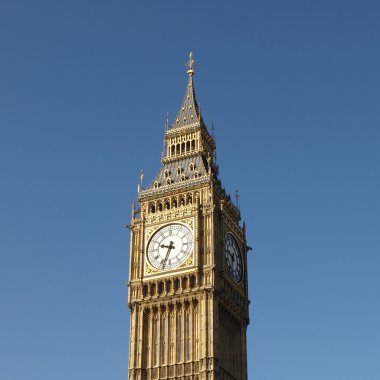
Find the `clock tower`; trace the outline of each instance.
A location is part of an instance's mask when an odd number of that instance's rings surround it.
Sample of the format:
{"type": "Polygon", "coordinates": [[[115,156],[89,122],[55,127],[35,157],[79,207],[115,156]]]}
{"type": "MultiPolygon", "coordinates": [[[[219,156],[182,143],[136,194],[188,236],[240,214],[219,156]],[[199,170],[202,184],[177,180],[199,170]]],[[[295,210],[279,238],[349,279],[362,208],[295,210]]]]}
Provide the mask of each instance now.
{"type": "Polygon", "coordinates": [[[131,232],[128,292],[128,303],[131,313],[130,326],[129,379],[229,379],[247,379],[246,329],[249,322],[248,305],[247,250],[245,226],[240,224],[240,210],[231,200],[222,185],[215,160],[215,141],[206,128],[194,92],[194,61],[190,52],[187,75],[188,79],[184,100],[172,125],[167,124],[165,135],[165,147],[160,170],[149,186],[145,188],[139,187],[137,209],[133,204],[132,219],[129,228],[131,232]]]}

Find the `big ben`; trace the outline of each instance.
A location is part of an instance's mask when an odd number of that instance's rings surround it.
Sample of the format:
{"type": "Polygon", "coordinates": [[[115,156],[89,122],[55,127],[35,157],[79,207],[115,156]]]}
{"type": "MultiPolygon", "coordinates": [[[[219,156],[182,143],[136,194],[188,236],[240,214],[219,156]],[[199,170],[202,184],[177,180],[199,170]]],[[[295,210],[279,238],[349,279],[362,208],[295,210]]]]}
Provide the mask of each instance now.
{"type": "Polygon", "coordinates": [[[176,117],[171,125],[167,124],[165,132],[165,148],[158,174],[147,188],[140,187],[138,193],[138,205],[132,210],[128,291],[128,304],[131,312],[130,325],[129,379],[243,379],[247,379],[246,331],[249,321],[248,304],[247,247],[245,225],[240,222],[240,211],[222,186],[215,160],[215,140],[208,131],[201,114],[194,92],[194,60],[190,52],[187,74],[188,79],[184,98],[176,117]]]}

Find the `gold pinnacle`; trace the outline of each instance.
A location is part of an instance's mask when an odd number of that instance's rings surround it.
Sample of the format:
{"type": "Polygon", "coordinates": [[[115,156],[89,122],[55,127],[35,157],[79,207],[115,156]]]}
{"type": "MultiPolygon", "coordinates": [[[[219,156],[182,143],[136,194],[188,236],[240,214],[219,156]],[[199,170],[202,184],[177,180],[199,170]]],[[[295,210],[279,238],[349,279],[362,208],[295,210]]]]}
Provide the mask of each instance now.
{"type": "Polygon", "coordinates": [[[191,51],[189,54],[189,60],[187,66],[188,64],[188,69],[187,73],[190,75],[192,75],[194,73],[193,66],[195,62],[193,58],[193,55],[191,51]]]}

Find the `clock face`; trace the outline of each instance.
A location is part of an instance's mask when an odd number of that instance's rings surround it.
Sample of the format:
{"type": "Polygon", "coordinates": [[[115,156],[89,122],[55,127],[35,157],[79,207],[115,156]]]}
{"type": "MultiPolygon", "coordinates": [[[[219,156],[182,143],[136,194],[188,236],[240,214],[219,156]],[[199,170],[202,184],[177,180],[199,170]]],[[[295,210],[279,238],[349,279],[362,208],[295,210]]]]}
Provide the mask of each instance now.
{"type": "Polygon", "coordinates": [[[151,265],[156,269],[165,270],[175,269],[185,262],[191,254],[193,249],[193,235],[190,229],[186,226],[182,224],[169,224],[157,230],[151,238],[147,246],[147,257],[151,265]]]}
{"type": "Polygon", "coordinates": [[[241,282],[243,273],[242,258],[238,245],[235,239],[231,233],[226,233],[224,241],[224,250],[226,262],[227,267],[228,271],[232,277],[237,283],[241,282]]]}

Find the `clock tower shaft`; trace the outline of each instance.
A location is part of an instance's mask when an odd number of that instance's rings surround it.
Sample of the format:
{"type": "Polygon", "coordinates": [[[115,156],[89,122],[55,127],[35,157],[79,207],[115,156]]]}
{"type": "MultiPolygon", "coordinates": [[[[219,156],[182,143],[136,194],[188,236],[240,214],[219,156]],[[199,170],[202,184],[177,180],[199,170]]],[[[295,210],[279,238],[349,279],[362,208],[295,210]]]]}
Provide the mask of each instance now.
{"type": "Polygon", "coordinates": [[[147,188],[140,188],[138,196],[139,208],[132,211],[130,250],[128,304],[131,312],[130,331],[129,379],[247,379],[246,329],[249,322],[248,308],[247,247],[244,224],[240,226],[240,210],[234,205],[222,186],[215,161],[215,142],[208,132],[196,100],[193,81],[194,61],[190,53],[187,85],[184,99],[174,122],[165,132],[165,155],[158,175],[147,188]]]}

